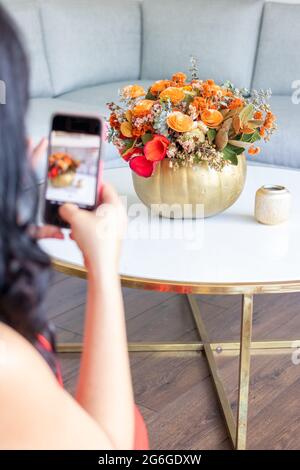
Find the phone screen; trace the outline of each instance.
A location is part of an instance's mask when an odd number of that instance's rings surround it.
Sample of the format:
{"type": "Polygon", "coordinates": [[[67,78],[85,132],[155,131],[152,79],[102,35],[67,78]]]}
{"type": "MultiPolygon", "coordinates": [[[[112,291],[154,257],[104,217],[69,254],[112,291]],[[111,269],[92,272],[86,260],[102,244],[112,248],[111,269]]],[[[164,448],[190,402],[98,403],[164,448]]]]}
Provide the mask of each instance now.
{"type": "Polygon", "coordinates": [[[100,155],[101,144],[100,125],[100,121],[93,120],[89,123],[88,118],[78,118],[72,117],[61,119],[56,117],[50,135],[48,158],[47,179],[45,195],[46,202],[45,215],[46,222],[59,225],[58,207],[64,203],[72,203],[77,205],[81,208],[91,210],[95,208],[97,202],[98,190],[100,155]],[[98,127],[94,124],[98,122],[98,127]]]}

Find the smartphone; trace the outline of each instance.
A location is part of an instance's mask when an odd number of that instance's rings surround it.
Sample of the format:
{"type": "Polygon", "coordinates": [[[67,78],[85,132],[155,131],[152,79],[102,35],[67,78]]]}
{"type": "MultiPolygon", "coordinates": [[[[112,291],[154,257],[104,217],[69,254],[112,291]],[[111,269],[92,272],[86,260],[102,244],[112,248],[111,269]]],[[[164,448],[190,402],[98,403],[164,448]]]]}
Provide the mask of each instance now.
{"type": "Polygon", "coordinates": [[[44,223],[68,229],[68,224],[62,220],[59,214],[59,207],[65,203],[73,203],[83,209],[91,211],[96,208],[99,198],[102,165],[101,148],[103,125],[101,118],[93,116],[86,116],[55,114],[52,119],[49,142],[47,169],[45,191],[44,223]]]}

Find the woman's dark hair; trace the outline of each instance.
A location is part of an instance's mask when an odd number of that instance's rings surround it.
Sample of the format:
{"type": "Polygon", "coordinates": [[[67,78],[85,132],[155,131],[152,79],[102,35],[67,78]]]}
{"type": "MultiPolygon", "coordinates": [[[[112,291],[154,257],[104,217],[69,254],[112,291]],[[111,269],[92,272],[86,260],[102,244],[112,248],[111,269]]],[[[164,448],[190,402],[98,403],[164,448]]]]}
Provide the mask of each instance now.
{"type": "Polygon", "coordinates": [[[40,248],[37,242],[30,234],[30,227],[36,223],[38,207],[38,185],[28,158],[25,128],[25,117],[28,102],[29,74],[27,59],[14,24],[0,5],[0,79],[5,86],[6,92],[6,104],[0,104],[0,320],[13,328],[38,348],[45,357],[51,367],[55,369],[53,357],[39,346],[38,335],[42,334],[53,341],[53,334],[42,308],[43,300],[48,282],[50,261],[47,255],[40,248]]]}

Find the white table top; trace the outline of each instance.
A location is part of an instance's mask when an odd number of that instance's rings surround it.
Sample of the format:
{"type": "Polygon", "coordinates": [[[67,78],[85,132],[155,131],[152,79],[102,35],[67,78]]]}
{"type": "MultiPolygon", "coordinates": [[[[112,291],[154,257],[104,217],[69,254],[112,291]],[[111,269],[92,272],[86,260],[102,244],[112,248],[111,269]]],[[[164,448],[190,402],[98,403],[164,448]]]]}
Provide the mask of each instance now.
{"type": "MultiPolygon", "coordinates": [[[[161,290],[169,283],[179,286],[187,286],[191,284],[208,285],[244,285],[272,283],[300,283],[300,171],[257,166],[249,166],[245,189],[238,201],[224,213],[204,220],[171,220],[152,217],[152,237],[148,228],[149,212],[142,206],[142,216],[140,213],[141,207],[132,205],[139,202],[132,185],[130,169],[124,168],[112,169],[104,171],[104,179],[111,182],[116,187],[120,194],[128,196],[129,218],[128,234],[124,242],[120,273],[123,278],[131,278],[146,282],[152,280],[161,284],[161,290]],[[268,226],[257,223],[254,218],[254,200],[256,189],[265,184],[277,184],[286,186],[292,193],[293,200],[292,215],[288,222],[275,226],[268,226]],[[162,234],[159,239],[153,237],[153,232],[162,234]]],[[[83,266],[82,257],[74,242],[67,238],[65,241],[45,240],[40,243],[51,256],[68,265],[83,266]]]]}

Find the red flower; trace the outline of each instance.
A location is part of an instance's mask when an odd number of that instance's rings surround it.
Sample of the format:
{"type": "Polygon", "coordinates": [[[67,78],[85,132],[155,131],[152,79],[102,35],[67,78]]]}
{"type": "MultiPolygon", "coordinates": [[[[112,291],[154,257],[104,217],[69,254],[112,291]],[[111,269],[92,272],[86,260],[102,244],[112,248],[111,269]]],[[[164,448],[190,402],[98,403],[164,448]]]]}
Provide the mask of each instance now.
{"type": "Polygon", "coordinates": [[[134,148],[130,148],[130,149],[123,153],[121,151],[121,155],[124,160],[128,162],[132,157],[139,156],[143,156],[143,152],[141,148],[135,147],[134,148]]]}
{"type": "Polygon", "coordinates": [[[156,166],[154,162],[150,161],[143,155],[137,155],[139,156],[132,157],[129,162],[130,168],[138,175],[146,178],[151,177],[154,171],[155,167],[156,166]]]}
{"type": "Polygon", "coordinates": [[[51,178],[56,178],[54,177],[58,176],[58,174],[59,172],[57,167],[54,167],[49,171],[48,176],[51,180],[51,178]]]}
{"type": "Polygon", "coordinates": [[[170,143],[168,139],[165,136],[161,135],[155,135],[153,139],[146,144],[144,148],[144,153],[147,160],[155,162],[160,161],[165,158],[167,151],[167,149],[170,143]]]}

